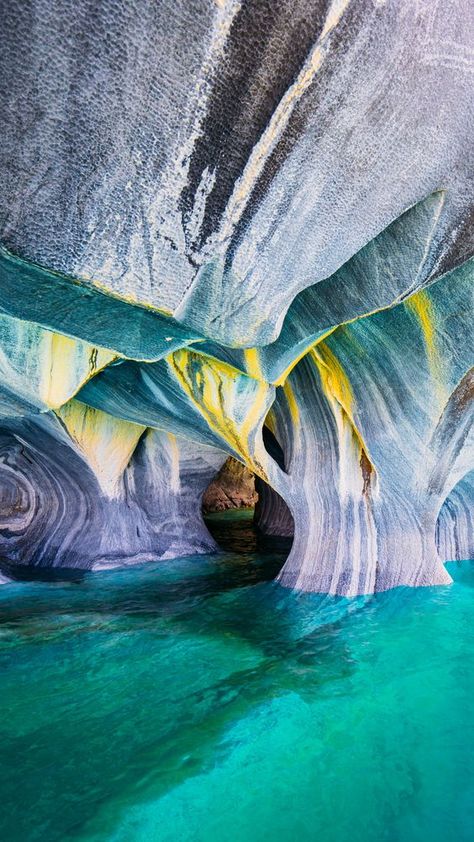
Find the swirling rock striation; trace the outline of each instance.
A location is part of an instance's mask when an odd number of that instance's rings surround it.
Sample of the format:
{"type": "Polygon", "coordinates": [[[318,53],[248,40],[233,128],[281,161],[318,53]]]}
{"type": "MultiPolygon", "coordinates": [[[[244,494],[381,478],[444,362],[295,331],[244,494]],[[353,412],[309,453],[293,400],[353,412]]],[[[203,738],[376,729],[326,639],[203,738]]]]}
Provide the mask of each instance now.
{"type": "Polygon", "coordinates": [[[116,4],[114,0],[14,0],[3,7],[0,58],[2,124],[0,150],[0,552],[11,564],[92,568],[215,550],[201,516],[202,494],[229,456],[253,474],[259,495],[254,522],[264,535],[295,536],[279,582],[292,587],[348,595],[407,585],[448,583],[444,561],[472,555],[473,384],[474,198],[473,4],[463,0],[454,7],[429,0],[378,3],[371,0],[236,0],[116,4]]]}
{"type": "Polygon", "coordinates": [[[460,480],[446,499],[439,513],[436,528],[436,541],[441,558],[460,561],[474,558],[474,509],[473,505],[474,493],[474,473],[472,471],[460,480]]]}
{"type": "Polygon", "coordinates": [[[32,419],[14,419],[5,423],[0,432],[0,484],[2,491],[2,506],[0,512],[0,555],[16,565],[52,566],[92,569],[214,551],[216,547],[201,518],[201,499],[205,488],[226,457],[221,452],[205,447],[199,448],[170,434],[126,424],[80,404],[67,407],[67,425],[59,418],[51,414],[32,419]]]}

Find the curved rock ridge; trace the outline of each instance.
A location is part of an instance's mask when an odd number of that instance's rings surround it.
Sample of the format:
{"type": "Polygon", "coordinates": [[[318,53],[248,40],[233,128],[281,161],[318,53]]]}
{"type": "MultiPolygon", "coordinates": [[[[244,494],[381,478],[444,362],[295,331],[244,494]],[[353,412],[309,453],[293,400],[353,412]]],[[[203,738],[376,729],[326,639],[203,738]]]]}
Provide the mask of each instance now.
{"type": "Polygon", "coordinates": [[[38,325],[0,314],[0,418],[43,411],[60,407],[77,393],[82,386],[101,369],[116,359],[116,355],[107,349],[95,347],[89,343],[44,329],[38,325]]]}
{"type": "Polygon", "coordinates": [[[468,265],[397,307],[340,328],[313,349],[295,369],[277,400],[277,428],[289,454],[288,473],[295,490],[286,498],[295,519],[295,538],[292,551],[281,574],[282,582],[307,589],[341,593],[366,593],[403,584],[437,584],[448,579],[435,545],[436,520],[441,506],[453,487],[473,464],[474,449],[473,420],[474,375],[466,360],[473,348],[473,265],[468,265]],[[459,347],[452,342],[453,334],[460,340],[459,347]]]}
{"type": "Polygon", "coordinates": [[[0,556],[7,565],[94,568],[216,550],[200,514],[203,492],[229,457],[252,471],[259,496],[254,520],[261,533],[295,538],[278,580],[285,586],[349,596],[404,585],[432,585],[450,582],[443,561],[472,557],[474,341],[474,169],[473,6],[464,0],[455,7],[429,0],[379,3],[374,0],[234,0],[116,4],[115,0],[13,0],[4,11],[0,39],[2,138],[0,146],[0,556]]]}
{"type": "Polygon", "coordinates": [[[134,300],[126,300],[103,289],[96,283],[88,283],[51,270],[22,259],[0,246],[0,282],[2,290],[0,313],[22,319],[34,321],[47,329],[76,338],[89,340],[95,344],[115,351],[117,355],[147,361],[159,360],[173,351],[195,341],[203,341],[204,337],[194,331],[188,331],[180,325],[168,314],[138,305],[134,300]]]}
{"type": "Polygon", "coordinates": [[[452,266],[472,252],[471,226],[473,155],[471,137],[474,102],[471,61],[472,7],[468,0],[450,6],[429,1],[374,4],[373,0],[298,0],[292,3],[255,0],[148,4],[141,0],[123,8],[112,0],[29,0],[25,3],[14,0],[1,19],[2,141],[0,152],[0,240],[12,253],[77,278],[98,280],[109,291],[175,314],[181,322],[223,344],[254,347],[275,341],[285,313],[298,292],[329,277],[407,209],[439,190],[443,197],[433,217],[424,270],[430,276],[446,263],[452,266]]]}
{"type": "MultiPolygon", "coordinates": [[[[254,511],[254,523],[260,533],[265,536],[277,536],[291,539],[294,535],[294,519],[285,501],[275,489],[261,478],[255,477],[255,487],[258,494],[258,498],[254,511]]],[[[285,472],[285,455],[280,443],[276,437],[275,423],[272,409],[266,419],[266,424],[263,429],[263,438],[265,446],[268,452],[278,465],[281,470],[285,472]]]]}
{"type": "Polygon", "coordinates": [[[172,435],[128,424],[77,402],[65,405],[58,418],[50,413],[39,417],[6,421],[0,432],[0,484],[2,491],[2,505],[0,513],[0,555],[14,565],[25,565],[93,569],[214,551],[216,547],[201,518],[201,497],[207,485],[225,459],[225,455],[209,447],[197,447],[172,435]]]}
{"type": "Polygon", "coordinates": [[[462,479],[456,485],[444,502],[439,514],[436,527],[436,536],[439,553],[442,558],[461,561],[474,558],[474,510],[473,506],[474,492],[474,471],[471,471],[462,479]]]}

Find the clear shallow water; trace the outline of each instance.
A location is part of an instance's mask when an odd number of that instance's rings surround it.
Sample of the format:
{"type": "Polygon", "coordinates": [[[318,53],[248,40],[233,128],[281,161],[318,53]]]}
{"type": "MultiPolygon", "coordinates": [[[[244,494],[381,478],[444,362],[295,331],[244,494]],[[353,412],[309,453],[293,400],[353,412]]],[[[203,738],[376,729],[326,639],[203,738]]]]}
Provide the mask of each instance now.
{"type": "Polygon", "coordinates": [[[366,600],[349,601],[289,593],[270,581],[285,557],[282,552],[257,553],[252,532],[239,512],[236,520],[214,518],[221,534],[237,536],[238,551],[80,577],[68,582],[24,583],[0,587],[0,783],[0,841],[46,840],[241,842],[282,841],[446,842],[472,840],[474,833],[474,563],[448,566],[456,581],[451,587],[415,590],[401,589],[366,600]]]}

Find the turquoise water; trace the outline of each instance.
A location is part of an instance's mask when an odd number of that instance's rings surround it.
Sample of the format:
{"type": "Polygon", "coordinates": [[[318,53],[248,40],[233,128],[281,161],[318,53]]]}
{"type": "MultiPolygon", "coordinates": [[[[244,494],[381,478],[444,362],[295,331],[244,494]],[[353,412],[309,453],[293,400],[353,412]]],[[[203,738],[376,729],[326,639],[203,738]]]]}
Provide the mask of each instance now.
{"type": "Polygon", "coordinates": [[[232,842],[288,841],[440,842],[472,840],[474,825],[474,564],[449,565],[456,582],[450,587],[394,591],[369,600],[348,601],[289,593],[270,581],[284,559],[283,551],[257,552],[253,533],[241,513],[238,521],[215,517],[220,534],[237,536],[237,551],[52,582],[21,583],[0,588],[0,724],[1,842],[73,840],[232,842]]]}

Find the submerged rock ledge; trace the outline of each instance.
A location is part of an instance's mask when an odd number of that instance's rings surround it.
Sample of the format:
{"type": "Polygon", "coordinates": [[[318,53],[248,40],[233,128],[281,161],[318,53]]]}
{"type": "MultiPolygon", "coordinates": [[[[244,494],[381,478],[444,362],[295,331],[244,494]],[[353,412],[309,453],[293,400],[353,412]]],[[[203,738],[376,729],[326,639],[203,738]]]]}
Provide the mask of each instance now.
{"type": "Polygon", "coordinates": [[[473,7],[467,0],[455,4],[334,0],[145,2],[13,0],[3,12],[0,55],[2,130],[0,152],[0,556],[12,564],[93,569],[216,550],[201,516],[202,495],[230,456],[255,475],[259,499],[254,520],[264,534],[295,537],[278,581],[299,589],[347,595],[370,593],[398,586],[449,583],[444,561],[473,556],[474,142],[474,102],[472,50],[473,7]]]}

